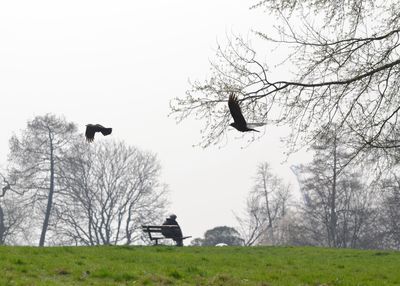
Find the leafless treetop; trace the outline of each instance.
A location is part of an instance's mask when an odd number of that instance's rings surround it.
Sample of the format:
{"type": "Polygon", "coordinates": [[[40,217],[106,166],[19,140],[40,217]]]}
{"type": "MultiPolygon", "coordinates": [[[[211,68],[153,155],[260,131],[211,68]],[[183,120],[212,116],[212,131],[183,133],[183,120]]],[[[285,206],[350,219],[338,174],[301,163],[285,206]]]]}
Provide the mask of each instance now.
{"type": "Polygon", "coordinates": [[[225,105],[230,91],[238,94],[244,116],[252,121],[288,125],[292,127],[292,132],[287,142],[292,151],[312,142],[319,136],[334,126],[336,131],[346,136],[355,158],[366,150],[383,149],[387,152],[400,147],[398,120],[400,105],[399,89],[400,73],[399,37],[400,4],[396,1],[291,1],[275,0],[258,2],[252,9],[265,9],[275,28],[275,33],[266,33],[262,31],[253,31],[254,39],[269,45],[275,45],[278,49],[288,51],[287,58],[281,65],[289,68],[293,75],[289,77],[275,73],[278,69],[269,67],[262,56],[264,46],[253,47],[250,42],[233,36],[225,47],[218,47],[216,57],[211,66],[212,73],[205,82],[194,81],[185,98],[178,98],[171,102],[172,111],[179,121],[193,115],[197,119],[205,120],[204,135],[201,145],[206,146],[218,142],[226,131],[229,119],[229,113],[225,105]]]}

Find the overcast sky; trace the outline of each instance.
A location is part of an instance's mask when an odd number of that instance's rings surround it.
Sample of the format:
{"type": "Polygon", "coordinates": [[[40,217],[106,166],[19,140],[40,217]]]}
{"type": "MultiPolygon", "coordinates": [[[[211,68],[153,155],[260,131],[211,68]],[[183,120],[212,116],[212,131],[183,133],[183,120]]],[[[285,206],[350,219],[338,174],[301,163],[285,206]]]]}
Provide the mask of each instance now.
{"type": "MultiPolygon", "coordinates": [[[[222,225],[235,226],[234,212],[240,213],[244,209],[246,197],[251,188],[257,164],[266,161],[272,165],[277,173],[290,181],[296,182],[288,167],[291,163],[301,161],[302,156],[292,157],[287,164],[280,164],[285,158],[278,130],[266,128],[264,137],[250,145],[246,144],[251,135],[243,136],[230,127],[226,141],[218,146],[205,149],[191,146],[199,143],[202,122],[191,120],[178,124],[170,116],[169,101],[175,97],[183,97],[189,86],[188,80],[204,79],[209,73],[209,61],[214,57],[217,41],[223,41],[230,32],[247,35],[253,26],[272,25],[265,14],[248,9],[252,2],[240,0],[166,1],[50,1],[1,1],[0,7],[0,118],[2,133],[0,143],[0,165],[5,165],[8,152],[8,141],[12,134],[26,128],[26,122],[35,116],[50,113],[65,116],[67,120],[77,123],[83,134],[86,123],[100,123],[113,129],[112,138],[122,140],[131,145],[157,153],[163,167],[163,181],[169,185],[171,205],[169,211],[177,214],[185,235],[200,236],[208,229],[222,225]]],[[[111,140],[98,136],[96,140],[111,140]]]]}

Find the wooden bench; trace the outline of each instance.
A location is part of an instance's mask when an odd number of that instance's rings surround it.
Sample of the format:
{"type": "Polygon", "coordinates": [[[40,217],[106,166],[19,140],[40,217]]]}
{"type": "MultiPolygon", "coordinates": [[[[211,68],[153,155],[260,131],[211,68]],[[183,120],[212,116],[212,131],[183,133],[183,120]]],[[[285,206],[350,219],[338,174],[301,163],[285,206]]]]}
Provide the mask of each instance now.
{"type": "Polygon", "coordinates": [[[142,225],[142,228],[143,232],[148,233],[149,237],[151,241],[155,241],[155,245],[158,245],[158,240],[163,239],[174,239],[172,240],[178,239],[182,239],[182,240],[192,237],[190,236],[182,236],[184,237],[176,236],[171,236],[166,237],[161,234],[163,230],[168,229],[175,228],[179,228],[179,226],[175,225],[142,225]],[[163,236],[153,236],[153,234],[157,234],[156,233],[160,234],[163,236]]]}

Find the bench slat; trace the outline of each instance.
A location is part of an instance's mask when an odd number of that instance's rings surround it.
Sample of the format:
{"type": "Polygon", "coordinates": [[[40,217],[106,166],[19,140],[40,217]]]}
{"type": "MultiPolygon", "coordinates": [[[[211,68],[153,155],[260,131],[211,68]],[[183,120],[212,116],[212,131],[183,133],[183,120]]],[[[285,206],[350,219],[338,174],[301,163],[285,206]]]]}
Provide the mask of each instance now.
{"type": "MultiPolygon", "coordinates": [[[[168,239],[169,237],[168,238],[164,237],[152,237],[149,239],[153,240],[164,239],[168,239]]],[[[191,236],[187,236],[183,237],[173,237],[176,238],[181,238],[182,240],[193,237],[191,236]]]]}
{"type": "Polygon", "coordinates": [[[161,233],[161,230],[151,229],[145,229],[142,231],[147,232],[154,232],[161,233]]]}
{"type": "Polygon", "coordinates": [[[159,226],[153,225],[146,225],[148,226],[142,225],[142,228],[160,228],[158,229],[165,228],[176,228],[180,226],[177,225],[163,225],[159,226]]]}

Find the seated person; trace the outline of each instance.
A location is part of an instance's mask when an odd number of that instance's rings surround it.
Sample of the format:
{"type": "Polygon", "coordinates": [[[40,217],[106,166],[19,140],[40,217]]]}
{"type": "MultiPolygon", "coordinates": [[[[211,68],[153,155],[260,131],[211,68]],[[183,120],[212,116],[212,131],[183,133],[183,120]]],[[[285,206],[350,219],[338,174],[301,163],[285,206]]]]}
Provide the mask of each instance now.
{"type": "Polygon", "coordinates": [[[183,246],[182,232],[180,227],[176,220],[177,216],[175,214],[171,214],[165,221],[162,225],[176,225],[177,227],[172,228],[168,229],[164,229],[162,230],[162,234],[167,238],[171,238],[175,241],[177,246],[183,246]]]}

